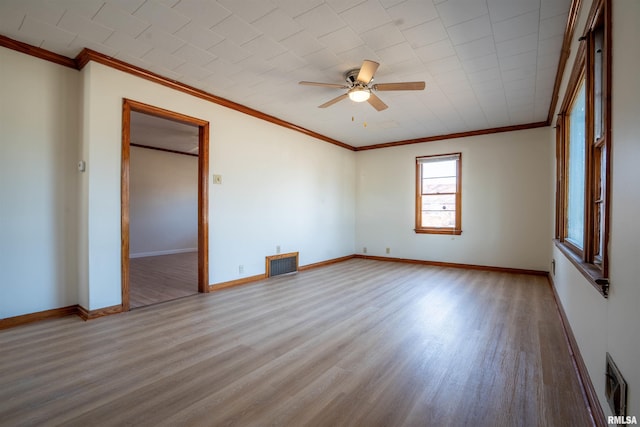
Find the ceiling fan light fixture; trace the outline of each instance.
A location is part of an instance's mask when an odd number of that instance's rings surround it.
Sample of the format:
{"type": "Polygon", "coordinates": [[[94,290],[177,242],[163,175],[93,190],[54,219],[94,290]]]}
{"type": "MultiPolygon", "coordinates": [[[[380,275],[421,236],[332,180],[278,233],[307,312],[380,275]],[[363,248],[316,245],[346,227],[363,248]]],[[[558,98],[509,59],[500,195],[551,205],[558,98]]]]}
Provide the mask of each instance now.
{"type": "Polygon", "coordinates": [[[355,102],[362,102],[367,101],[370,97],[370,89],[369,89],[365,87],[355,87],[348,92],[348,95],[351,100],[355,102]]]}
{"type": "Polygon", "coordinates": [[[318,106],[318,108],[327,108],[347,98],[354,102],[361,103],[367,101],[376,111],[383,111],[389,107],[376,95],[371,91],[394,91],[425,90],[425,81],[388,83],[384,83],[372,84],[374,79],[374,75],[379,65],[376,61],[364,60],[361,68],[347,71],[344,75],[347,84],[326,83],[306,81],[300,81],[299,84],[312,86],[316,86],[341,89],[347,89],[342,94],[318,106]]]}

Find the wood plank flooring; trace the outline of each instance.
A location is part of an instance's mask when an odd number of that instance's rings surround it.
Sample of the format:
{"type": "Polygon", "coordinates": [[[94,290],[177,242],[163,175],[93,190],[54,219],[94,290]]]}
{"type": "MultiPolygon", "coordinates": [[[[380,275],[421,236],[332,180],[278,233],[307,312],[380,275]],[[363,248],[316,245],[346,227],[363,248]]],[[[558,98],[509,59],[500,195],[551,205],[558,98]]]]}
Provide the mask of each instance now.
{"type": "Polygon", "coordinates": [[[0,426],[50,425],[90,426],[385,426],[587,426],[591,423],[570,358],[550,287],[543,277],[352,259],[345,262],[209,294],[202,294],[86,322],[72,316],[0,331],[0,426]]]}
{"type": "Polygon", "coordinates": [[[135,308],[172,300],[198,293],[198,256],[197,252],[188,252],[168,255],[134,258],[130,259],[130,307],[135,308]]]}

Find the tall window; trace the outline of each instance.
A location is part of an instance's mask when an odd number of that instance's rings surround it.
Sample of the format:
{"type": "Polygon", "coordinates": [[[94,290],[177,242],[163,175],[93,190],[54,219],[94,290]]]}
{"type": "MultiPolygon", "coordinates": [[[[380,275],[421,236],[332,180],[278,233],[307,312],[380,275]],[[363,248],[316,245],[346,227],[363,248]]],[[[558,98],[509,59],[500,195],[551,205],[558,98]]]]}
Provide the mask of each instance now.
{"type": "Polygon", "coordinates": [[[584,207],[585,195],[585,131],[586,125],[585,110],[585,82],[582,80],[568,114],[568,137],[567,142],[568,150],[567,169],[568,167],[567,182],[567,226],[566,239],[580,250],[583,250],[585,211],[584,207]]]}
{"type": "Polygon", "coordinates": [[[417,157],[416,162],[416,233],[447,234],[461,235],[461,153],[453,153],[444,155],[417,157]]]}
{"type": "Polygon", "coordinates": [[[602,294],[606,297],[608,290],[607,242],[608,238],[608,177],[610,172],[611,124],[610,99],[611,95],[610,0],[594,1],[579,49],[557,123],[557,162],[556,231],[557,245],[602,294]]]}
{"type": "Polygon", "coordinates": [[[610,110],[604,98],[609,96],[610,82],[610,66],[609,56],[605,56],[605,36],[604,13],[601,13],[594,29],[590,34],[589,43],[589,61],[592,72],[591,84],[593,95],[593,135],[589,144],[591,167],[591,204],[590,208],[593,212],[592,228],[591,232],[593,236],[592,251],[590,255],[593,259],[593,263],[604,269],[603,263],[605,234],[608,229],[605,225],[606,214],[605,209],[606,190],[608,173],[607,152],[609,143],[610,115],[610,110]]]}

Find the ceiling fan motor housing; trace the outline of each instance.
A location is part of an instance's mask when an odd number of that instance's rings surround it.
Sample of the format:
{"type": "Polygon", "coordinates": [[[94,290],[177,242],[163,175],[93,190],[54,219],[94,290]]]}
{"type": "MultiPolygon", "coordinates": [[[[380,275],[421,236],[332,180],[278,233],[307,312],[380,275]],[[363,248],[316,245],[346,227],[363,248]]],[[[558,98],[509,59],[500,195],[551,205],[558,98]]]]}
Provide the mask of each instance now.
{"type": "MultiPolygon", "coordinates": [[[[351,70],[346,72],[345,74],[345,78],[347,82],[348,82],[350,86],[354,86],[358,83],[357,78],[358,75],[360,71],[360,69],[353,69],[351,70]]],[[[363,85],[361,86],[366,86],[366,83],[363,82],[359,82],[363,85]]],[[[373,78],[370,80],[373,81],[373,78]]]]}

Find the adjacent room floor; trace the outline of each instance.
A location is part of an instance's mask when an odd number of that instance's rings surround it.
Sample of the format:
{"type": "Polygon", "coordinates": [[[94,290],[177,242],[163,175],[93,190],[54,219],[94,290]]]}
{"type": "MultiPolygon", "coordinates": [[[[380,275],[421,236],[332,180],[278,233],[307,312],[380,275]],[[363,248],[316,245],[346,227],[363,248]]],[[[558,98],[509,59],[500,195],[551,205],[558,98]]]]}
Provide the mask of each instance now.
{"type": "Polygon", "coordinates": [[[126,425],[351,426],[585,426],[592,425],[570,357],[550,286],[545,277],[354,259],[333,265],[207,294],[202,294],[86,322],[74,317],[45,321],[0,331],[0,425],[24,425],[117,426],[126,425]]]}
{"type": "Polygon", "coordinates": [[[130,307],[134,308],[172,300],[186,296],[198,294],[198,252],[189,252],[168,255],[134,258],[130,258],[130,307]]]}

